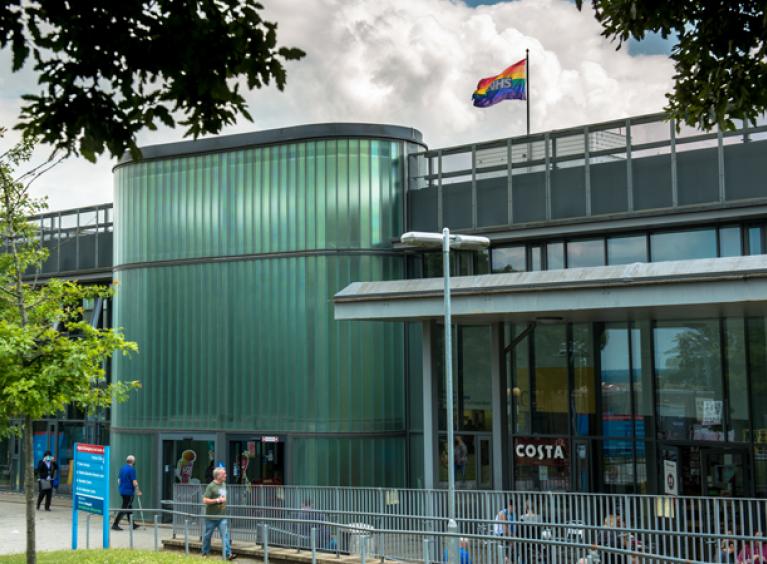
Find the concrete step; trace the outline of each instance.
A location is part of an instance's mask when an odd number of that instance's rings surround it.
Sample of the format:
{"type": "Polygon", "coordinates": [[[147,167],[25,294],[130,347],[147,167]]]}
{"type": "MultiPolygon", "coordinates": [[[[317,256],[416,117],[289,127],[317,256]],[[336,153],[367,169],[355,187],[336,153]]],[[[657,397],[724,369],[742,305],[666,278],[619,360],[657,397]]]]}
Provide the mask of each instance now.
{"type": "MultiPolygon", "coordinates": [[[[293,549],[269,547],[269,562],[307,564],[312,562],[312,551],[299,551],[293,549]]],[[[245,543],[232,543],[232,552],[239,556],[263,561],[263,550],[260,545],[245,543]]],[[[337,557],[333,554],[317,552],[317,564],[362,564],[359,555],[341,555],[337,557]]],[[[186,548],[183,537],[173,539],[166,539],[162,541],[163,549],[182,551],[186,548]]],[[[198,540],[189,540],[190,553],[199,554],[202,543],[198,540]]],[[[214,540],[211,545],[211,553],[221,554],[221,541],[214,540]]],[[[378,559],[368,558],[366,563],[371,564],[380,560],[378,559]]]]}

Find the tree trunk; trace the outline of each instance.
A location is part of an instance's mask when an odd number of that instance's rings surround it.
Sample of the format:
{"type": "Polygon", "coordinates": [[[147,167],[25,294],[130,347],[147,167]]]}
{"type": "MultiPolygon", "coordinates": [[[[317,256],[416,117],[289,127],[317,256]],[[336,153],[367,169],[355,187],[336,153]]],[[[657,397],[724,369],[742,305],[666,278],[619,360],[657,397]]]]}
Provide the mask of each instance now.
{"type": "Polygon", "coordinates": [[[24,439],[25,481],[26,521],[27,542],[26,555],[26,560],[27,564],[36,564],[35,507],[35,490],[34,486],[35,478],[34,473],[35,469],[34,464],[33,435],[33,423],[30,416],[26,416],[24,420],[24,439]]]}

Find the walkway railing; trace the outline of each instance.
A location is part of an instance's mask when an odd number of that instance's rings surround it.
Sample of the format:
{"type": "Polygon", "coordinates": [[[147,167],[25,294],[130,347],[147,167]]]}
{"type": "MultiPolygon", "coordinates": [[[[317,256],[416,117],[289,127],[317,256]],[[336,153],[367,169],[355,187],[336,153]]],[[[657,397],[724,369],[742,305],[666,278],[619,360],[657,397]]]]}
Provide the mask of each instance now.
{"type": "MultiPolygon", "coordinates": [[[[473,562],[496,562],[501,549],[524,562],[549,562],[574,563],[586,558],[622,553],[620,562],[721,562],[727,551],[739,552],[745,547],[762,550],[758,540],[766,528],[767,500],[639,495],[521,492],[459,491],[456,496],[458,529],[473,562]],[[507,529],[496,521],[496,514],[511,501],[514,515],[507,529]]],[[[436,490],[228,485],[228,508],[234,541],[260,543],[259,527],[269,525],[270,545],[300,549],[309,549],[311,528],[316,528],[317,549],[337,553],[359,554],[364,537],[369,556],[411,561],[444,561],[447,540],[446,491],[436,490]]],[[[175,485],[173,509],[185,518],[174,517],[173,530],[177,535],[190,526],[193,535],[202,535],[202,485],[175,485]]]]}
{"type": "Polygon", "coordinates": [[[407,197],[409,228],[430,232],[448,226],[455,230],[480,230],[545,221],[665,208],[675,208],[767,197],[767,191],[753,184],[767,172],[767,165],[762,157],[767,129],[762,120],[754,127],[744,124],[736,130],[705,132],[669,121],[664,114],[651,114],[510,138],[420,152],[409,155],[407,171],[407,197]]]}

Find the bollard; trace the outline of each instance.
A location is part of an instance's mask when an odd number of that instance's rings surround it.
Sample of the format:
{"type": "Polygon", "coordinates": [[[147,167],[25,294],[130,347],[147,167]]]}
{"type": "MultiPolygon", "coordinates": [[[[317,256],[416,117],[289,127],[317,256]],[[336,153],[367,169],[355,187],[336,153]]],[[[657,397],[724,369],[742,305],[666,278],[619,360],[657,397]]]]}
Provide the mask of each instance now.
{"type": "Polygon", "coordinates": [[[268,538],[269,534],[269,528],[268,524],[264,524],[263,533],[263,541],[262,545],[264,554],[263,555],[263,564],[269,564],[269,542],[268,538]]]}
{"type": "Polygon", "coordinates": [[[185,519],[184,530],[184,538],[185,554],[189,556],[189,519],[185,519]]]}
{"type": "Polygon", "coordinates": [[[498,564],[504,564],[505,561],[504,546],[502,542],[499,542],[497,546],[497,550],[498,564]]]}
{"type": "Polygon", "coordinates": [[[132,549],[134,548],[134,543],[133,530],[134,532],[133,524],[133,520],[132,513],[128,513],[129,529],[129,548],[132,549]]]}
{"type": "Polygon", "coordinates": [[[311,548],[312,560],[312,564],[317,564],[317,531],[316,527],[312,527],[311,530],[310,540],[311,548]]]}
{"type": "Polygon", "coordinates": [[[341,540],[340,531],[339,527],[336,527],[335,549],[336,557],[338,559],[340,559],[340,544],[341,540]]]}
{"type": "Polygon", "coordinates": [[[423,542],[423,560],[424,564],[430,564],[429,547],[429,539],[424,537],[423,542]]]}
{"type": "Polygon", "coordinates": [[[88,513],[86,519],[86,549],[90,549],[90,523],[91,515],[92,514],[88,513]]]}
{"type": "Polygon", "coordinates": [[[153,520],[154,522],[154,549],[155,551],[159,551],[159,516],[155,515],[153,520]]]}
{"type": "Polygon", "coordinates": [[[360,543],[360,550],[361,564],[366,564],[367,548],[367,540],[368,538],[366,534],[362,534],[359,541],[360,543]]]}

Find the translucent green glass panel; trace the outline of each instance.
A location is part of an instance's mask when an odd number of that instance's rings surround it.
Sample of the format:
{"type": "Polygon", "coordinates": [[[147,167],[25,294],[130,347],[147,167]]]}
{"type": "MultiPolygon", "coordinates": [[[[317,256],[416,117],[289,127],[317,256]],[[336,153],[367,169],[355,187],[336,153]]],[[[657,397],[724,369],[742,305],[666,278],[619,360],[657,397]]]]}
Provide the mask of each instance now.
{"type": "MultiPolygon", "coordinates": [[[[110,465],[111,475],[116,477],[124,464],[128,455],[134,455],[136,460],[135,466],[137,474],[137,480],[143,495],[144,506],[158,507],[160,504],[150,505],[160,498],[160,492],[154,487],[157,483],[156,474],[160,467],[158,462],[154,436],[146,434],[126,433],[112,429],[110,433],[110,465]]],[[[117,487],[119,481],[113,478],[112,483],[110,506],[117,507],[121,499],[117,487]]]]}
{"type": "Polygon", "coordinates": [[[401,143],[381,140],[350,139],[346,140],[323,140],[246,149],[236,151],[142,162],[119,167],[115,172],[115,265],[162,260],[320,249],[373,248],[385,246],[402,233],[401,143]]]}
{"type": "Polygon", "coordinates": [[[405,472],[405,437],[296,437],[290,440],[290,482],[296,484],[328,486],[381,487],[403,487],[405,472]]]}
{"type": "Polygon", "coordinates": [[[138,378],[144,387],[127,402],[112,409],[115,426],[138,428],[250,429],[309,432],[362,432],[399,431],[405,428],[404,376],[404,332],[402,324],[375,322],[338,322],[333,319],[332,295],[353,281],[403,278],[404,261],[401,257],[343,256],[304,256],[134,269],[117,272],[120,287],[115,309],[115,326],[125,328],[126,337],[139,343],[141,354],[115,360],[115,372],[121,380],[138,378]]]}

